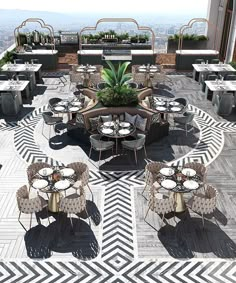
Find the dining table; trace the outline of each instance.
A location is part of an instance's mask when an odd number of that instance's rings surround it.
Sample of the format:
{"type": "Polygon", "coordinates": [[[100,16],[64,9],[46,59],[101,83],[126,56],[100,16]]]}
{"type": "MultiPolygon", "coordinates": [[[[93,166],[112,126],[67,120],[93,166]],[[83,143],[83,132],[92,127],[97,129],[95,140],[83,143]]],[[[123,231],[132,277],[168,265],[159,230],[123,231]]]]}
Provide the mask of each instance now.
{"type": "Polygon", "coordinates": [[[161,187],[171,192],[175,200],[176,204],[175,208],[175,212],[184,212],[186,209],[186,207],[183,194],[188,193],[192,193],[197,190],[203,187],[203,183],[201,178],[194,169],[185,167],[177,167],[174,166],[170,167],[165,167],[161,169],[156,178],[157,181],[161,187]]]}
{"type": "Polygon", "coordinates": [[[117,121],[107,121],[98,125],[98,131],[101,135],[106,137],[115,139],[116,150],[116,154],[118,151],[118,140],[123,138],[123,139],[135,133],[136,129],[136,128],[133,124],[129,122],[116,120],[117,121]]]}
{"type": "Polygon", "coordinates": [[[144,86],[147,87],[152,87],[151,74],[153,74],[161,71],[159,70],[158,66],[154,65],[147,64],[149,65],[140,65],[138,68],[138,72],[143,73],[145,73],[145,81],[144,86]]]}
{"type": "Polygon", "coordinates": [[[22,96],[21,92],[26,88],[29,83],[29,81],[19,81],[9,80],[7,81],[0,81],[1,102],[1,106],[3,114],[8,115],[17,115],[21,109],[22,105],[22,96]]]}
{"type": "Polygon", "coordinates": [[[202,82],[203,76],[205,79],[206,74],[213,72],[213,73],[224,74],[229,73],[236,72],[236,71],[230,64],[226,64],[220,63],[218,64],[192,64],[193,68],[193,79],[198,80],[200,84],[201,80],[202,82]]]}
{"type": "Polygon", "coordinates": [[[59,203],[62,196],[62,192],[67,192],[65,191],[72,187],[76,180],[76,176],[75,171],[71,168],[55,166],[56,167],[41,168],[36,174],[33,179],[31,186],[36,190],[42,193],[45,193],[50,195],[48,202],[48,210],[51,212],[59,212],[59,203]]]}
{"type": "Polygon", "coordinates": [[[83,108],[83,104],[77,99],[70,100],[66,99],[63,100],[53,105],[53,109],[52,109],[54,113],[59,114],[67,114],[68,118],[68,122],[71,118],[70,116],[75,113],[76,113],[83,108]]]}
{"type": "Polygon", "coordinates": [[[30,63],[19,64],[5,63],[1,68],[1,72],[14,73],[30,73],[32,76],[32,84],[35,85],[36,85],[36,75],[34,74],[38,73],[39,80],[43,79],[42,78],[41,71],[42,64],[33,64],[35,63],[28,64],[30,63]]]}
{"type": "Polygon", "coordinates": [[[171,114],[177,114],[182,113],[184,109],[184,105],[183,105],[177,101],[166,98],[162,98],[154,97],[154,104],[153,109],[163,114],[163,119],[167,121],[168,121],[168,115],[171,114]]]}
{"type": "Polygon", "coordinates": [[[83,85],[85,87],[90,87],[91,84],[90,79],[90,75],[96,72],[97,70],[96,66],[91,65],[87,64],[88,65],[79,65],[76,70],[77,72],[82,73],[84,74],[84,78],[83,85]]]}

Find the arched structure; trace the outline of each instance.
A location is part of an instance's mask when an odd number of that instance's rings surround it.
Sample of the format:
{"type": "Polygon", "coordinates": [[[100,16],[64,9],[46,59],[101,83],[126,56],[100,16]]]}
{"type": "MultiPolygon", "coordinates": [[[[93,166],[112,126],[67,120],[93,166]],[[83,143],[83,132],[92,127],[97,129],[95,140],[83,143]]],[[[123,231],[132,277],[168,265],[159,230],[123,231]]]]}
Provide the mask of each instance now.
{"type": "Polygon", "coordinates": [[[125,22],[129,22],[134,23],[137,27],[138,30],[147,31],[151,33],[152,37],[151,42],[152,50],[154,50],[155,36],[155,34],[153,30],[149,27],[144,26],[140,26],[136,20],[131,18],[103,18],[99,20],[98,20],[95,26],[93,27],[85,27],[82,29],[81,30],[79,36],[79,48],[81,51],[82,47],[82,33],[86,31],[92,31],[97,30],[97,28],[100,23],[103,23],[108,22],[106,23],[113,22],[118,22],[116,23],[125,22]]]}
{"type": "Polygon", "coordinates": [[[18,38],[19,32],[20,34],[20,29],[24,27],[27,23],[31,22],[35,22],[39,24],[41,27],[42,28],[48,29],[50,35],[52,46],[52,50],[55,50],[54,32],[54,30],[52,26],[48,24],[45,23],[42,19],[38,18],[28,18],[19,25],[19,26],[15,28],[14,33],[16,46],[19,46],[18,38]]]}

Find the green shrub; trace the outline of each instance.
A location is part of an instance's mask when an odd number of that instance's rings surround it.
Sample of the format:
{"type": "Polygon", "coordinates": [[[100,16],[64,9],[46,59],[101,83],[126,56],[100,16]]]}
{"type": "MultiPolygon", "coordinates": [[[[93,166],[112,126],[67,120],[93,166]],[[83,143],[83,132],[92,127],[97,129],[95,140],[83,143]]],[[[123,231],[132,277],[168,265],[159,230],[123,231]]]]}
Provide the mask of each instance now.
{"type": "Polygon", "coordinates": [[[233,61],[229,63],[236,71],[236,61],[233,61]]]}
{"type": "MultiPolygon", "coordinates": [[[[188,34],[184,34],[183,36],[183,40],[195,40],[193,41],[207,40],[208,38],[204,35],[188,34]]],[[[179,34],[174,34],[173,36],[169,36],[168,39],[175,41],[179,41],[179,34]]]]}

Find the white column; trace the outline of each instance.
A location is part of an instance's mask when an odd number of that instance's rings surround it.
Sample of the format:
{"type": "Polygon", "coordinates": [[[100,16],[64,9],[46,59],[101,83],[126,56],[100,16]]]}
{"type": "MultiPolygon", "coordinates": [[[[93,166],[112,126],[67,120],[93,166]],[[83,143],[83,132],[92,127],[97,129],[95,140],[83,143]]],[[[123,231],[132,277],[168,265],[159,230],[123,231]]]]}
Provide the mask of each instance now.
{"type": "Polygon", "coordinates": [[[236,0],[233,0],[233,9],[232,13],[230,29],[228,41],[226,54],[225,61],[226,63],[230,63],[228,62],[232,61],[234,49],[236,37],[236,0]]]}

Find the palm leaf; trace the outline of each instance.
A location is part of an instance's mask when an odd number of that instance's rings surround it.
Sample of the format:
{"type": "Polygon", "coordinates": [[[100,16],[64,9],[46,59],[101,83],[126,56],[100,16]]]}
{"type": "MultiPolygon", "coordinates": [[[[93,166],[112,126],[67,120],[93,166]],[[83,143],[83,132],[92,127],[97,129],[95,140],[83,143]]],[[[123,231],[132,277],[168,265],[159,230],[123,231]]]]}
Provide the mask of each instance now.
{"type": "Polygon", "coordinates": [[[119,83],[122,79],[122,78],[126,71],[128,66],[129,66],[130,62],[124,62],[124,63],[120,65],[119,63],[119,66],[117,74],[117,80],[119,83]]]}
{"type": "Polygon", "coordinates": [[[132,74],[130,73],[126,73],[128,74],[124,74],[122,77],[121,82],[120,80],[120,85],[122,85],[126,82],[132,78],[132,74]]]}
{"type": "Polygon", "coordinates": [[[111,61],[106,61],[107,65],[109,66],[111,71],[112,71],[114,78],[117,84],[117,77],[115,68],[111,61]]]}

